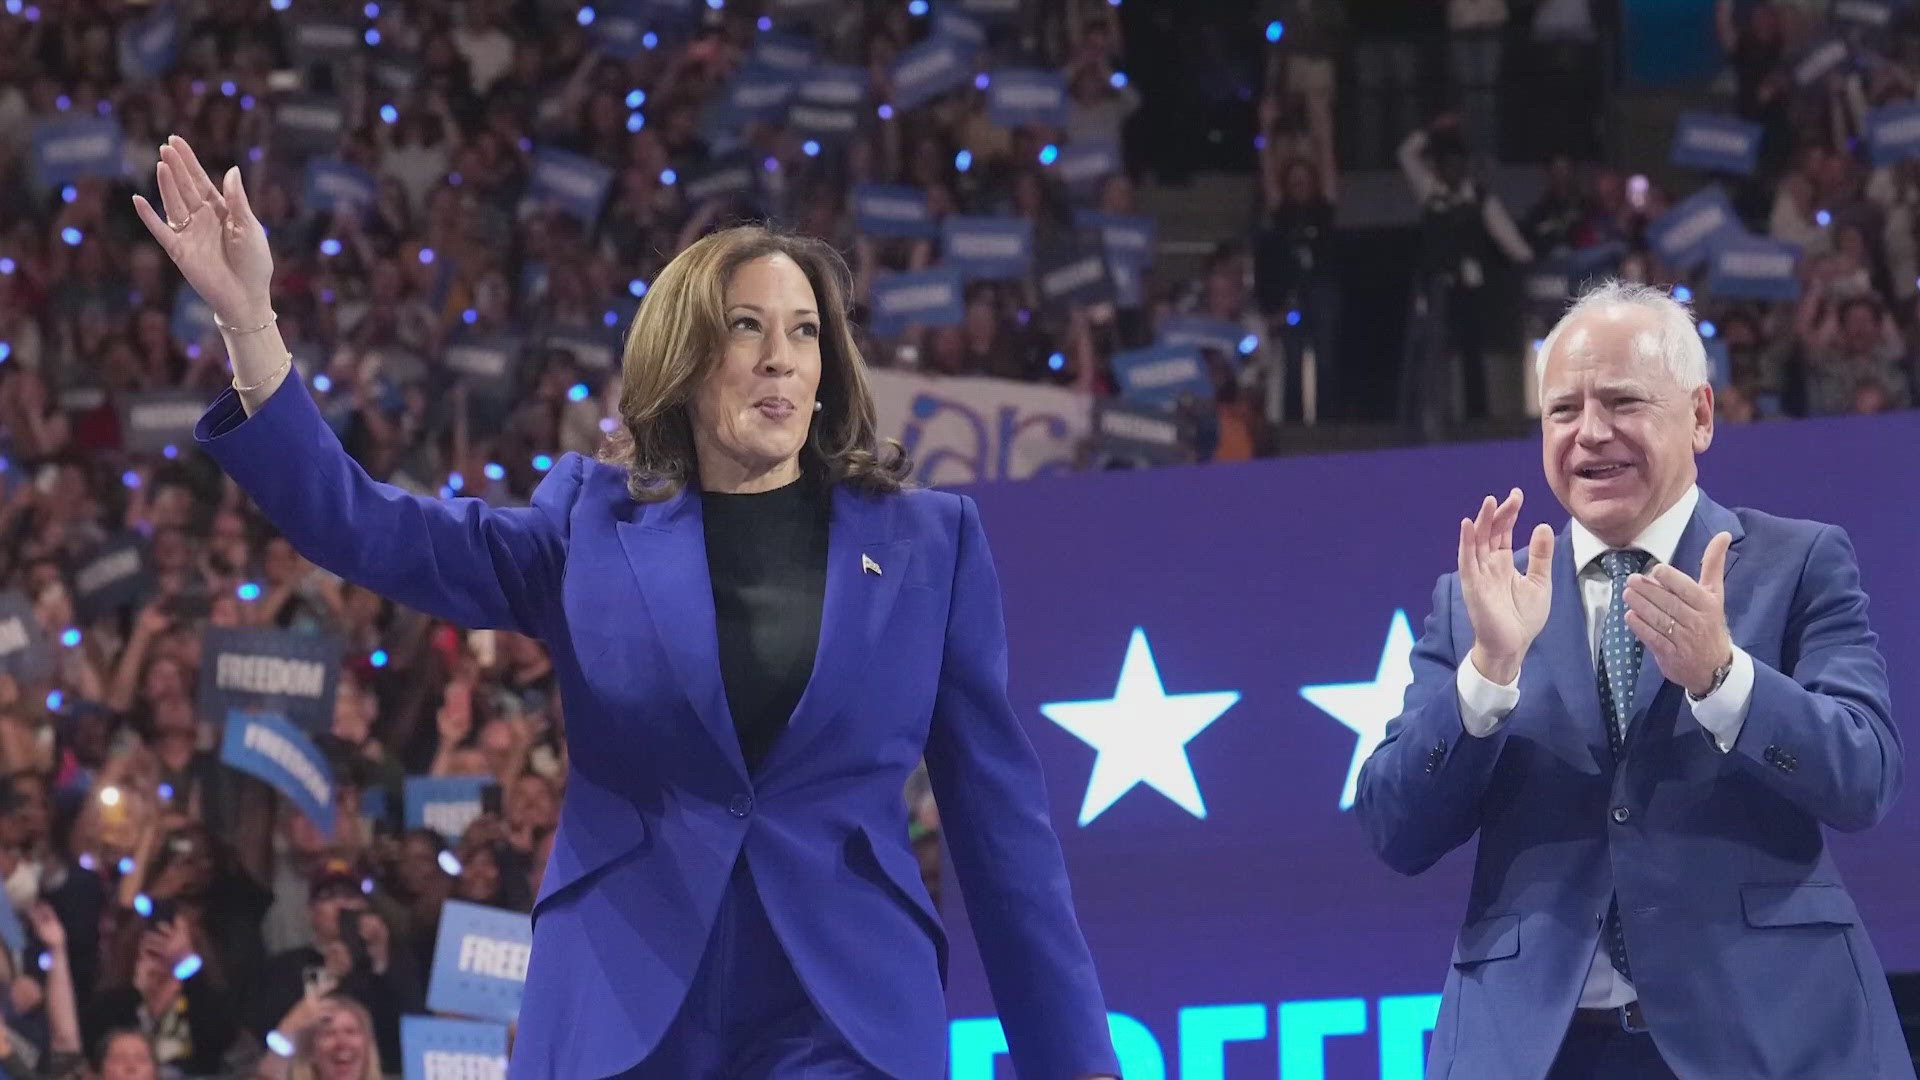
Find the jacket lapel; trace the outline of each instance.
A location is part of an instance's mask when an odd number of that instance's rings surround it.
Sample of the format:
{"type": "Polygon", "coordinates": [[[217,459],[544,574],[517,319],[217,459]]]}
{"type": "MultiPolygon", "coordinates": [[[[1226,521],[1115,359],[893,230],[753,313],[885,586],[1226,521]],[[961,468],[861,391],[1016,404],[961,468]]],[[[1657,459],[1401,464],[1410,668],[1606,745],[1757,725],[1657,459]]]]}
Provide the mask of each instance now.
{"type": "MultiPolygon", "coordinates": [[[[1709,500],[1703,492],[1675,550],[1672,567],[1698,581],[1706,546],[1720,532],[1729,532],[1733,539],[1726,558],[1726,572],[1730,575],[1739,554],[1744,531],[1738,518],[1732,512],[1709,500]]],[[[1631,733],[1646,714],[1666,680],[1650,651],[1643,656],[1637,680],[1632,718],[1627,730],[1631,733]]]]}
{"type": "Polygon", "coordinates": [[[1604,747],[1606,734],[1600,707],[1593,649],[1588,635],[1586,608],[1573,559],[1571,538],[1570,529],[1561,531],[1556,543],[1553,567],[1553,594],[1550,613],[1538,643],[1547,660],[1553,683],[1570,713],[1578,722],[1578,730],[1587,732],[1604,747]]]}
{"type": "Polygon", "coordinates": [[[813,672],[791,718],[762,767],[762,775],[770,775],[830,721],[838,715],[876,649],[909,568],[912,540],[890,538],[891,501],[858,495],[842,485],[834,485],[829,529],[828,559],[821,625],[813,672]]]}
{"type": "Polygon", "coordinates": [[[743,780],[748,775],[723,686],[719,662],[715,607],[706,552],[701,499],[695,485],[689,484],[671,500],[641,507],[637,520],[618,522],[617,532],[654,625],[654,631],[688,701],[717,746],[743,780]]]}

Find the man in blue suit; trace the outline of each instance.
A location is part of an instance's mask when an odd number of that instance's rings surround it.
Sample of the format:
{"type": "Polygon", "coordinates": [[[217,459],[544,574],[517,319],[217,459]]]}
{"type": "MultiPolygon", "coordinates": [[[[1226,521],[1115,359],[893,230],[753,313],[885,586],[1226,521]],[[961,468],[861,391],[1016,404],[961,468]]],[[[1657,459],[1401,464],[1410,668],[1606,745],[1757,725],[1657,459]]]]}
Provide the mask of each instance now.
{"type": "Polygon", "coordinates": [[[1542,523],[1522,556],[1511,549],[1521,492],[1459,524],[1458,571],[1439,580],[1403,711],[1361,770],[1355,804],[1375,850],[1396,870],[1415,875],[1478,833],[1474,880],[1432,1041],[1427,1077],[1479,1080],[1913,1078],[1883,971],[1825,844],[1822,827],[1863,830],[1884,817],[1899,787],[1903,756],[1854,552],[1841,528],[1718,506],[1698,490],[1695,459],[1712,442],[1714,411],[1703,347],[1687,309],[1659,290],[1611,282],[1582,297],[1548,337],[1539,354],[1545,475],[1573,520],[1558,538],[1542,523]]]}

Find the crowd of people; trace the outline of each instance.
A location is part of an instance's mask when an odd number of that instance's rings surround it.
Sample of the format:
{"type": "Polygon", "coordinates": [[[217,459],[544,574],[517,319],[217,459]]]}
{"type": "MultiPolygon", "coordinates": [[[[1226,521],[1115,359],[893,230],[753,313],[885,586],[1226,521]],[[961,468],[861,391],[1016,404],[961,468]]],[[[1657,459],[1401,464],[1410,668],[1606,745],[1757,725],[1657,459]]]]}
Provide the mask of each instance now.
{"type": "MultiPolygon", "coordinates": [[[[560,698],[542,645],[511,633],[464,632],[344,583],[307,563],[184,438],[153,447],[134,430],[127,407],[167,397],[209,401],[229,379],[219,337],[134,218],[127,196],[152,190],[154,149],[170,132],[187,136],[213,172],[239,164],[274,247],[278,323],[334,430],[369,473],[419,493],[520,501],[562,451],[594,451],[613,413],[620,328],[663,263],[716,224],[762,216],[832,241],[849,256],[863,305],[877,279],[940,265],[937,235],[879,235],[862,228],[854,194],[870,182],[917,188],[935,222],[958,213],[1024,220],[1035,252],[1088,241],[1085,213],[1135,215],[1134,184],[1120,167],[1069,183],[1050,167],[1063,148],[1122,144],[1139,96],[1123,74],[1121,25],[1112,3],[632,4],[647,18],[537,0],[202,1],[169,7],[119,0],[9,1],[0,22],[0,183],[19,195],[0,204],[0,624],[17,615],[19,639],[0,640],[0,870],[16,933],[5,935],[0,1065],[10,1077],[285,1076],[365,1079],[399,1071],[401,1016],[422,1012],[441,905],[450,898],[526,912],[537,894],[567,774],[560,698]],[[313,734],[337,781],[338,824],[330,835],[263,783],[221,764],[220,726],[199,700],[206,629],[271,627],[337,641],[344,657],[331,722],[313,734]],[[770,62],[769,41],[859,74],[858,123],[837,138],[727,109],[744,71],[770,62]],[[499,798],[457,836],[400,824],[405,776],[487,776],[499,798]],[[121,137],[115,167],[45,182],[41,123],[111,119],[121,137]],[[1067,89],[1060,123],[996,124],[986,99],[989,73],[1006,68],[1053,70],[1067,89]],[[937,40],[965,44],[966,78],[912,107],[890,105],[901,58],[937,40]],[[607,169],[609,188],[593,212],[527,194],[546,149],[607,169]],[[141,552],[143,588],[101,606],[74,579],[100,552],[131,541],[141,552]],[[697,180],[744,159],[752,182],[696,199],[697,180]],[[370,178],[360,198],[328,184],[370,178]],[[318,46],[345,26],[348,48],[318,46]]],[[[1211,357],[1217,395],[1202,417],[1207,457],[1253,457],[1265,427],[1300,416],[1305,357],[1333,362],[1340,300],[1325,268],[1339,194],[1332,128],[1336,19],[1326,4],[1291,4],[1299,54],[1269,69],[1260,95],[1262,227],[1254,239],[1223,243],[1193,280],[1157,280],[1148,263],[1126,287],[1087,302],[1054,302],[1032,275],[968,280],[958,321],[862,332],[875,365],[1051,383],[1113,397],[1115,353],[1149,344],[1166,317],[1190,313],[1245,328],[1241,355],[1211,357]]],[[[1768,125],[1764,170],[1743,193],[1777,235],[1805,246],[1808,284],[1800,304],[1706,305],[1731,358],[1725,416],[1875,411],[1911,403],[1920,168],[1866,169],[1856,152],[1861,104],[1914,92],[1897,65],[1795,92],[1782,79],[1804,27],[1786,6],[1745,4],[1725,22],[1742,111],[1768,125]]],[[[1519,219],[1525,246],[1543,258],[1619,238],[1634,245],[1624,272],[1645,279],[1644,227],[1668,200],[1613,171],[1560,164],[1545,199],[1519,219]]],[[[908,789],[928,875],[937,876],[937,813],[922,782],[908,789]]]]}

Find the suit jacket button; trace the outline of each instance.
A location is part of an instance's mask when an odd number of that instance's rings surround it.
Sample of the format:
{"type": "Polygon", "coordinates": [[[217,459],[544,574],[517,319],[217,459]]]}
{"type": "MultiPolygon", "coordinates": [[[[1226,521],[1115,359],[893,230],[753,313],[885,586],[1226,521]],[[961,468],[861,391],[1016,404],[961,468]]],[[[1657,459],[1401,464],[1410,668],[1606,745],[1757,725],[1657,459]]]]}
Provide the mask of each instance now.
{"type": "Polygon", "coordinates": [[[753,800],[750,795],[743,793],[733,796],[728,805],[728,813],[737,818],[746,818],[751,812],[753,808],[753,800]]]}
{"type": "Polygon", "coordinates": [[[1616,823],[1624,823],[1629,819],[1631,812],[1629,808],[1625,806],[1617,806],[1612,809],[1611,814],[1612,820],[1616,823]]]}

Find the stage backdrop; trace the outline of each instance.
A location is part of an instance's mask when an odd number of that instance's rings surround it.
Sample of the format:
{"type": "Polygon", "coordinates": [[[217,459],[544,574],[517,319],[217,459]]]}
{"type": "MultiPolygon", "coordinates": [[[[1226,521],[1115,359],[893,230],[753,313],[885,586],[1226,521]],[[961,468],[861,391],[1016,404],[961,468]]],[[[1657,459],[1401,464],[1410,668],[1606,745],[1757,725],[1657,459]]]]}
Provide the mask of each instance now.
{"type": "MultiPolygon", "coordinates": [[[[1419,878],[1397,876],[1373,857],[1347,803],[1353,771],[1399,707],[1410,645],[1427,614],[1435,578],[1454,564],[1458,522],[1485,494],[1524,489],[1523,528],[1566,520],[1542,479],[1537,443],[1520,442],[1032,480],[975,487],[1004,587],[1011,651],[1011,696],[1044,763],[1051,804],[1129,1080],[1236,1078],[1416,1080],[1468,886],[1471,843],[1419,878]],[[1100,756],[1071,729],[1124,718],[1138,734],[1100,756]]],[[[1702,464],[1702,487],[1720,502],[1843,524],[1856,544],[1908,746],[1920,742],[1911,716],[1920,706],[1920,490],[1913,478],[1920,414],[1724,429],[1702,464]]],[[[1887,822],[1863,834],[1829,836],[1882,957],[1892,970],[1920,970],[1920,797],[1912,782],[1887,822]]],[[[950,986],[954,1080],[1012,1075],[970,932],[950,878],[945,899],[954,957],[950,986]]]]}

